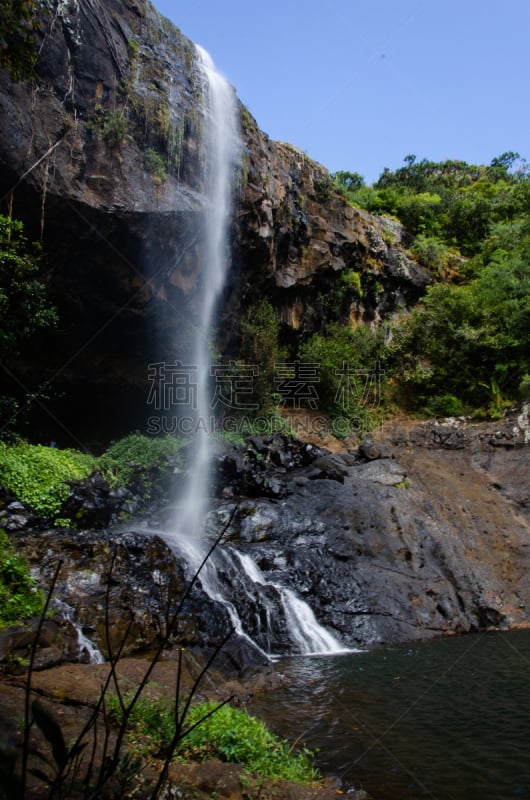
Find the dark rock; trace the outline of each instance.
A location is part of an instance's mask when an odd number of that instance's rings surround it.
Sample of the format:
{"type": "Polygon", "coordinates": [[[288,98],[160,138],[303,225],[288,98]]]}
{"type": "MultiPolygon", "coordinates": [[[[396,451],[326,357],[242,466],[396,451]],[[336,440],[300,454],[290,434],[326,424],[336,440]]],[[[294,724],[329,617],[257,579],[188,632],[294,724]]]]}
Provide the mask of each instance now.
{"type": "Polygon", "coordinates": [[[339,455],[328,454],[319,457],[313,462],[309,476],[312,480],[317,479],[327,479],[339,481],[340,483],[344,483],[344,478],[348,473],[348,467],[343,458],[339,455]]]}
{"type": "Polygon", "coordinates": [[[370,437],[368,437],[362,441],[359,446],[359,454],[364,458],[368,460],[373,460],[381,458],[391,458],[391,452],[388,445],[381,443],[377,443],[370,437]]]}
{"type": "MultiPolygon", "coordinates": [[[[34,669],[46,669],[70,661],[81,661],[81,653],[76,629],[68,620],[57,618],[44,620],[41,627],[34,665],[34,669]]],[[[17,663],[27,664],[33,643],[37,634],[39,620],[35,618],[24,623],[7,627],[0,631],[0,663],[6,668],[16,668],[17,663]]]]}
{"type": "MultiPolygon", "coordinates": [[[[60,604],[66,604],[75,622],[105,656],[109,656],[108,640],[113,654],[121,650],[122,656],[138,652],[151,652],[167,638],[167,645],[195,648],[208,655],[231,630],[231,620],[224,606],[213,602],[197,583],[176,618],[174,614],[194,574],[185,560],[175,555],[164,541],[157,536],[129,532],[48,530],[37,534],[17,534],[16,547],[26,553],[41,586],[46,590],[58,564],[62,563],[54,594],[60,604]],[[108,631],[105,622],[107,605],[109,621],[108,631]]],[[[264,655],[247,640],[234,636],[225,645],[216,660],[216,667],[232,672],[267,661],[264,655]]]]}

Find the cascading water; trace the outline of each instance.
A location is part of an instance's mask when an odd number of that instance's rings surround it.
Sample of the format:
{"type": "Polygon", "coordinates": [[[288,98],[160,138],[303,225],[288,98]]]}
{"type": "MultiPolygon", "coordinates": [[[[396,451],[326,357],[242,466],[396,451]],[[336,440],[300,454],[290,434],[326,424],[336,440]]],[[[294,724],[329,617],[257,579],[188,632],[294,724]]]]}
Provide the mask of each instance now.
{"type": "MultiPolygon", "coordinates": [[[[192,570],[196,570],[203,560],[205,552],[202,536],[206,515],[210,472],[209,401],[209,370],[210,360],[209,339],[215,320],[216,305],[224,285],[229,259],[227,230],[231,210],[233,178],[242,152],[235,95],[232,88],[216,70],[209,54],[197,45],[197,56],[202,76],[204,115],[204,188],[205,206],[201,298],[195,335],[194,366],[197,370],[195,420],[196,441],[187,481],[179,504],[173,533],[164,536],[169,544],[187,560],[192,570]]],[[[205,592],[226,610],[236,633],[249,641],[265,655],[284,653],[340,652],[344,649],[329,633],[318,624],[310,608],[285,587],[267,583],[250,557],[219,547],[201,569],[200,582],[205,592]]]]}
{"type": "Polygon", "coordinates": [[[200,305],[197,317],[193,358],[197,373],[195,413],[195,449],[176,523],[177,534],[199,541],[207,507],[210,457],[208,422],[211,415],[209,404],[209,375],[210,355],[209,340],[215,320],[216,306],[225,281],[229,260],[228,225],[232,204],[233,177],[241,156],[242,146],[238,128],[237,105],[233,89],[217,71],[209,54],[201,46],[196,46],[203,87],[204,127],[203,158],[204,162],[204,187],[203,194],[206,204],[204,218],[200,305]]]}

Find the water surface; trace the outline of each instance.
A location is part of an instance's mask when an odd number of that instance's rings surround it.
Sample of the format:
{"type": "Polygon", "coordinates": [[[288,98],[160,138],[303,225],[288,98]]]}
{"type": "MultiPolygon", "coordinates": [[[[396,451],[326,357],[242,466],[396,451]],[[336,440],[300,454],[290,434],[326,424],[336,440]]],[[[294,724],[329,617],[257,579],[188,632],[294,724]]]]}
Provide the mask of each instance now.
{"type": "Polygon", "coordinates": [[[273,728],[294,739],[300,737],[311,747],[319,747],[318,763],[324,772],[340,776],[348,784],[367,789],[375,800],[414,800],[426,797],[441,800],[496,800],[530,796],[530,630],[480,634],[396,648],[338,656],[300,657],[279,663],[278,668],[287,677],[285,688],[256,702],[252,710],[267,719],[273,728]]]}

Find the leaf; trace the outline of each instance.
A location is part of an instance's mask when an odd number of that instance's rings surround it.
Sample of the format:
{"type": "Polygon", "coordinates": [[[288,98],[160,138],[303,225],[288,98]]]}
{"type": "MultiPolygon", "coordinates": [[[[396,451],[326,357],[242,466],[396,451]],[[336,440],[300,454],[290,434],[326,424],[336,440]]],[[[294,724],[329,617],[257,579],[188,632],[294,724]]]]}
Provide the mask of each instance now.
{"type": "Polygon", "coordinates": [[[65,764],[68,758],[68,754],[61,728],[54,716],[36,699],[32,704],[32,711],[34,721],[48,742],[51,746],[54,760],[58,768],[62,768],[65,764]]]}
{"type": "Polygon", "coordinates": [[[47,784],[51,783],[50,777],[44,773],[44,772],[39,769],[35,768],[31,768],[33,769],[29,769],[30,774],[38,778],[42,781],[47,784]]]}

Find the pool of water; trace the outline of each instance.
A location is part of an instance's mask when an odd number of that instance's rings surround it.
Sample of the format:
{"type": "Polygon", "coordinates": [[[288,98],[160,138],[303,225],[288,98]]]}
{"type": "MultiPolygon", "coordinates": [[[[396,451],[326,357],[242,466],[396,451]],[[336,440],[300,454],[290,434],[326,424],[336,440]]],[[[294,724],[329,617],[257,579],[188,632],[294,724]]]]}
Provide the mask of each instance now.
{"type": "Polygon", "coordinates": [[[266,719],[275,730],[319,750],[317,761],[323,772],[340,776],[346,784],[365,788],[375,800],[412,800],[430,798],[441,800],[497,800],[530,796],[530,630],[472,635],[401,647],[336,656],[299,657],[283,661],[277,667],[287,677],[284,688],[255,702],[251,710],[266,719]]]}

